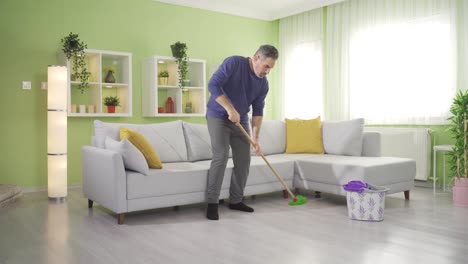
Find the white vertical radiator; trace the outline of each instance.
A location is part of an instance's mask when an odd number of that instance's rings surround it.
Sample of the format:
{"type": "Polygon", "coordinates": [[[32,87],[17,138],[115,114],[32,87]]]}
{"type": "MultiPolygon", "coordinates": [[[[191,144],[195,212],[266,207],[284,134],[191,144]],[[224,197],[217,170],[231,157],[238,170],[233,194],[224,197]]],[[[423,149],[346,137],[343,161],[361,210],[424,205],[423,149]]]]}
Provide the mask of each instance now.
{"type": "Polygon", "coordinates": [[[383,127],[365,127],[363,131],[375,131],[381,133],[381,156],[387,156],[409,158],[416,160],[416,180],[427,180],[430,172],[431,148],[431,130],[427,128],[405,128],[383,127]]]}

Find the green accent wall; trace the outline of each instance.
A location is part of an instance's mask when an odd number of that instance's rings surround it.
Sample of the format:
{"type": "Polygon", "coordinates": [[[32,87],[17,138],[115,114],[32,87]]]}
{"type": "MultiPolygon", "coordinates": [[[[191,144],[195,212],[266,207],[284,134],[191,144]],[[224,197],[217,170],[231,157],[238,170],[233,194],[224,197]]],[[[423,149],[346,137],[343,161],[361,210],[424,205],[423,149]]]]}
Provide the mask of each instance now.
{"type": "MultiPolygon", "coordinates": [[[[207,60],[207,80],[225,58],[232,55],[251,56],[261,44],[270,44],[278,46],[278,21],[270,22],[144,0],[40,0],[1,0],[0,5],[0,34],[1,38],[0,59],[0,115],[2,126],[0,140],[0,184],[16,184],[26,188],[47,186],[47,91],[40,89],[41,82],[47,82],[47,65],[65,65],[60,59],[61,47],[60,39],[70,32],[77,33],[90,49],[130,52],[133,56],[133,117],[125,118],[99,118],[107,122],[150,123],[171,121],[176,118],[143,118],[141,108],[141,65],[143,58],[155,55],[171,56],[170,45],[178,41],[187,43],[189,57],[207,60]],[[32,81],[32,90],[21,90],[21,81],[32,81]]],[[[77,184],[81,182],[81,146],[90,144],[90,138],[93,134],[93,120],[97,118],[79,117],[69,117],[68,122],[68,184],[77,184]]],[[[276,68],[268,77],[271,91],[267,103],[265,117],[271,119],[277,116],[273,102],[279,99],[274,96],[278,89],[276,68]]],[[[202,116],[198,118],[180,118],[187,121],[201,123],[206,122],[202,116]]]]}

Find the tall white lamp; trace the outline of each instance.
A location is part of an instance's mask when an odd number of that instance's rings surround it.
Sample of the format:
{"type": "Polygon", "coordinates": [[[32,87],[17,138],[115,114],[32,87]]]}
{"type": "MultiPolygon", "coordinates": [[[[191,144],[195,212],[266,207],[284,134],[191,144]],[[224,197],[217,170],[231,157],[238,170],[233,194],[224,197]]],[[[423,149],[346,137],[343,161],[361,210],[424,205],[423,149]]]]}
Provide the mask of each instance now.
{"type": "Polygon", "coordinates": [[[67,195],[67,78],[68,74],[66,66],[48,66],[48,73],[48,131],[48,196],[49,198],[60,202],[64,200],[67,195]]]}

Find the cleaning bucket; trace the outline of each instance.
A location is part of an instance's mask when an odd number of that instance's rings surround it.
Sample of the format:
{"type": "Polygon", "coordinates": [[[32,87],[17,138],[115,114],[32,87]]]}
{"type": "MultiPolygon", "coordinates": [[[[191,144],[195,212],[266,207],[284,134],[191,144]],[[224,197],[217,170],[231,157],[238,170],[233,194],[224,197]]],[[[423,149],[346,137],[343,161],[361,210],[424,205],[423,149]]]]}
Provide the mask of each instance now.
{"type": "Polygon", "coordinates": [[[342,187],[347,191],[347,202],[348,214],[349,218],[354,220],[371,221],[382,221],[384,213],[385,205],[385,194],[389,189],[385,187],[377,186],[365,183],[361,181],[351,181],[342,187]]]}

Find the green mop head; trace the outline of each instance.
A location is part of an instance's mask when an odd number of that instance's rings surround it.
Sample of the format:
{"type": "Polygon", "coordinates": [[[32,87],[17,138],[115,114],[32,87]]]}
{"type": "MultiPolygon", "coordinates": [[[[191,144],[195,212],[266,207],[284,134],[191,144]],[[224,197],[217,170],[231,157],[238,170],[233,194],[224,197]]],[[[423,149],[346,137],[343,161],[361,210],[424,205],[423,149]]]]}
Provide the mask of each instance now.
{"type": "Polygon", "coordinates": [[[307,203],[307,198],[301,195],[297,195],[295,199],[294,200],[289,202],[290,207],[291,206],[302,205],[306,203],[307,203]]]}

